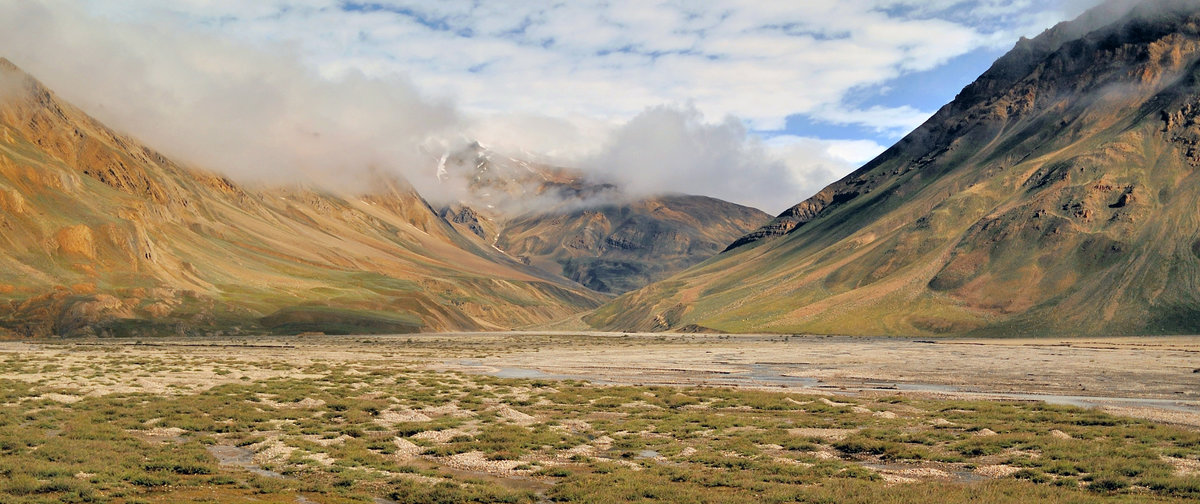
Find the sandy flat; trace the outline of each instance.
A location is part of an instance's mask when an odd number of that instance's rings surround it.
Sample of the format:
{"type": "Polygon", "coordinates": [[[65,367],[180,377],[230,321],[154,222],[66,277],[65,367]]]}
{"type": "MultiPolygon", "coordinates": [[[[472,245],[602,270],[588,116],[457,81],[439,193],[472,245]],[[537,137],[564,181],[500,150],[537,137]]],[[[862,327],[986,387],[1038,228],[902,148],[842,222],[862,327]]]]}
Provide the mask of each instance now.
{"type": "Polygon", "coordinates": [[[712,385],[761,388],[799,388],[836,395],[897,394],[979,399],[1038,400],[1101,408],[1112,413],[1200,427],[1200,337],[1171,337],[977,340],[758,335],[494,332],[386,336],[265,338],[236,340],[163,340],[147,346],[119,340],[85,340],[56,343],[0,342],[0,354],[39,356],[61,364],[54,370],[6,374],[3,378],[56,382],[78,394],[98,395],[127,391],[170,393],[196,390],[249,378],[262,379],[294,373],[273,367],[280,362],[301,366],[330,361],[384,361],[402,367],[523,378],[579,378],[601,383],[626,384],[712,385]],[[131,382],[82,377],[69,368],[88,365],[91,358],[118,353],[140,361],[148,359],[178,363],[180,358],[195,359],[196,366],[142,374],[131,382]],[[213,358],[235,359],[245,364],[225,375],[213,358]]]}

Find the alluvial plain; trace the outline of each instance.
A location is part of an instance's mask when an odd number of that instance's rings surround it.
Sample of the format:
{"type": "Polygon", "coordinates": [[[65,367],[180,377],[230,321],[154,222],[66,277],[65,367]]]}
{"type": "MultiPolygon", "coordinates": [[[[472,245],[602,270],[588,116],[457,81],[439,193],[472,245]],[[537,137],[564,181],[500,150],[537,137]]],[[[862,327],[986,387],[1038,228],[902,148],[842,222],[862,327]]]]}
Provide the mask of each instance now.
{"type": "MultiPolygon", "coordinates": [[[[637,502],[909,502],[956,501],[1183,502],[1200,497],[1200,435],[1194,423],[1195,400],[1187,392],[1196,375],[1177,366],[1194,359],[1196,346],[1184,339],[1029,342],[909,341],[770,336],[495,333],[352,338],[286,338],[262,340],[100,340],[0,345],[0,454],[0,501],[21,502],[637,502]],[[1160,399],[1137,407],[1097,405],[1090,409],[1025,400],[982,400],[983,394],[1019,390],[999,373],[1020,374],[1021,364],[981,370],[978,383],[961,383],[938,366],[972,365],[972,353],[1058,358],[1057,362],[1098,360],[1118,374],[1143,370],[1144,390],[1106,390],[1111,395],[1160,399]],[[905,368],[926,387],[896,378],[905,368]],[[864,343],[880,350],[854,357],[864,343]]],[[[1081,364],[1070,371],[1087,387],[1103,378],[1081,364]]],[[[1056,380],[1055,362],[1031,361],[1025,367],[1046,369],[1041,380],[1056,380]]],[[[1022,392],[1063,393],[1034,379],[1022,392]]]]}

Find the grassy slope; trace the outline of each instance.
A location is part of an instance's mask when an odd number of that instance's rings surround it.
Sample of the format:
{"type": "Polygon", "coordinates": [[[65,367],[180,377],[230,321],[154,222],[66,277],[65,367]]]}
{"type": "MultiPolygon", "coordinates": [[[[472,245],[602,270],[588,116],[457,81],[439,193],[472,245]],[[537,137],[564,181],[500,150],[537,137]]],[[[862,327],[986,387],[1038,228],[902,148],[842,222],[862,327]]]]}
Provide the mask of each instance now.
{"type": "Polygon", "coordinates": [[[1156,18],[1099,32],[1071,43],[1054,40],[1065,28],[1021,45],[922,127],[873,162],[827,189],[839,199],[790,233],[734,250],[673,278],[622,297],[588,319],[595,326],[622,329],[660,329],[696,324],[724,330],[869,334],[1189,333],[1200,330],[1200,259],[1196,159],[1188,152],[1196,134],[1188,116],[1197,97],[1195,74],[1198,48],[1196,25],[1156,18]],[[1162,112],[1182,116],[1172,127],[1163,123],[1162,112]]]}

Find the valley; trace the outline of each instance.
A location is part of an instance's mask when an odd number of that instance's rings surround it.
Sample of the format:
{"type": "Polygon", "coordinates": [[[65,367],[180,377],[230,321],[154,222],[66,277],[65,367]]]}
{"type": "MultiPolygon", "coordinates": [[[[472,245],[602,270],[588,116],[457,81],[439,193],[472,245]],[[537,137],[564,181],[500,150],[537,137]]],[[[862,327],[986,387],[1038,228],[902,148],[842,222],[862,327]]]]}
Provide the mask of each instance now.
{"type": "Polygon", "coordinates": [[[447,186],[461,184],[458,201],[436,210],[402,175],[371,171],[363,175],[366,191],[334,190],[298,184],[241,184],[219,174],[172,159],[90,117],[7,60],[0,58],[0,133],[0,334],[0,338],[257,334],[368,334],[455,330],[500,330],[547,324],[595,308],[616,294],[638,288],[714,256],[731,240],[770,219],[759,210],[703,196],[674,195],[634,198],[613,185],[590,182],[581,172],[506,157],[473,144],[441,165],[447,186]]]}
{"type": "Polygon", "coordinates": [[[0,504],[122,504],[795,503],[1200,503],[1200,57],[1200,8],[1195,0],[872,2],[401,2],[236,2],[120,3],[28,0],[0,5],[0,153],[0,504]]]}

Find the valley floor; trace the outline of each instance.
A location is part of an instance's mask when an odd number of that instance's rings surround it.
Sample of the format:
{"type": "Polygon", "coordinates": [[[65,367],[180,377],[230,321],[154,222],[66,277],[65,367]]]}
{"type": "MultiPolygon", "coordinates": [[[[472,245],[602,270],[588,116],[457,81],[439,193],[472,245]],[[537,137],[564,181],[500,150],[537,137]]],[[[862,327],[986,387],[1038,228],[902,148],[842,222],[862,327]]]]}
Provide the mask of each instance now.
{"type": "Polygon", "coordinates": [[[1185,502],[1200,496],[1200,339],[1186,337],[1066,340],[919,340],[761,335],[562,333],[473,333],[370,337],[0,343],[0,502],[268,502],[272,503],[413,502],[1056,502],[1185,502]]]}
{"type": "Polygon", "coordinates": [[[1043,400],[1051,403],[1099,408],[1116,413],[1200,427],[1200,336],[1063,339],[953,339],[921,340],[893,338],[757,335],[683,335],[652,333],[589,333],[568,344],[541,346],[526,340],[532,333],[448,334],[433,336],[476,345],[490,337],[496,341],[526,341],[524,346],[512,345],[489,358],[471,362],[447,360],[437,368],[531,377],[547,375],[621,384],[690,385],[802,389],[842,394],[898,393],[929,398],[1043,400]]]}

